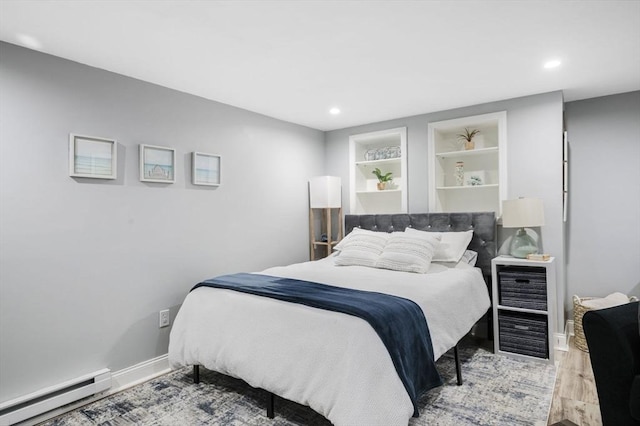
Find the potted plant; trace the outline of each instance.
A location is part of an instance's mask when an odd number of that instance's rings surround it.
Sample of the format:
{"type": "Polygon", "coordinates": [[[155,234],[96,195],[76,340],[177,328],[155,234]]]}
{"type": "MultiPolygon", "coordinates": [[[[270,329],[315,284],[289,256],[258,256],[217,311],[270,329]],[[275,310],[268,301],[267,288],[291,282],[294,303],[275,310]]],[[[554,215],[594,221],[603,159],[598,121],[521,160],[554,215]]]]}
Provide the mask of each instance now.
{"type": "Polygon", "coordinates": [[[463,133],[457,135],[458,139],[464,141],[464,144],[465,150],[471,150],[475,148],[475,143],[473,140],[474,136],[475,136],[481,132],[477,129],[470,130],[467,128],[465,128],[463,133]]]}
{"type": "Polygon", "coordinates": [[[385,174],[383,174],[379,168],[376,168],[371,172],[377,177],[378,181],[377,186],[378,190],[384,190],[387,182],[391,182],[393,178],[392,177],[392,172],[389,172],[385,174]]]}

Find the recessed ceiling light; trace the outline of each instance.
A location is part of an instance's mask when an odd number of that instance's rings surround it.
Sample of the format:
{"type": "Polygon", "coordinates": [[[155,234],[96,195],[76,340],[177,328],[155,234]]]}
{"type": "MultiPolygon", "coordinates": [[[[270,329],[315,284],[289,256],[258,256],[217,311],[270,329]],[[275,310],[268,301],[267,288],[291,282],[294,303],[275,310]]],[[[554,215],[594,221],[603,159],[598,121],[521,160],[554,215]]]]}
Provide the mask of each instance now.
{"type": "Polygon", "coordinates": [[[38,50],[42,48],[42,45],[40,41],[35,38],[35,37],[24,34],[17,34],[16,38],[22,45],[29,48],[38,50]]]}
{"type": "Polygon", "coordinates": [[[544,68],[546,69],[550,69],[555,68],[561,65],[561,61],[559,60],[550,60],[544,63],[544,68]]]}
{"type": "Polygon", "coordinates": [[[339,108],[335,107],[334,107],[329,110],[330,114],[335,115],[336,115],[340,114],[341,110],[339,108]]]}

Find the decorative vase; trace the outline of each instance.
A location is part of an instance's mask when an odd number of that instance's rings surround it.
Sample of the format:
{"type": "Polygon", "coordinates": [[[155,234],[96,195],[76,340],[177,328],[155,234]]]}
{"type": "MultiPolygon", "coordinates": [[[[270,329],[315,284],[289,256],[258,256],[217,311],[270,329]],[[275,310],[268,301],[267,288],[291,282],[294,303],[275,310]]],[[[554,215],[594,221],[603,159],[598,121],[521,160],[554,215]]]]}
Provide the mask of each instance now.
{"type": "Polygon", "coordinates": [[[377,189],[380,190],[384,190],[386,185],[386,183],[384,182],[378,182],[377,185],[377,189]]]}
{"type": "Polygon", "coordinates": [[[376,159],[376,150],[374,149],[370,149],[365,152],[365,161],[372,161],[376,159]]]}
{"type": "Polygon", "coordinates": [[[456,162],[455,171],[455,177],[456,185],[459,186],[463,186],[464,182],[464,162],[459,161],[461,162],[456,162]]]}
{"type": "Polygon", "coordinates": [[[465,150],[473,150],[475,147],[475,142],[472,140],[468,141],[465,141],[464,147],[465,145],[465,150]]]}

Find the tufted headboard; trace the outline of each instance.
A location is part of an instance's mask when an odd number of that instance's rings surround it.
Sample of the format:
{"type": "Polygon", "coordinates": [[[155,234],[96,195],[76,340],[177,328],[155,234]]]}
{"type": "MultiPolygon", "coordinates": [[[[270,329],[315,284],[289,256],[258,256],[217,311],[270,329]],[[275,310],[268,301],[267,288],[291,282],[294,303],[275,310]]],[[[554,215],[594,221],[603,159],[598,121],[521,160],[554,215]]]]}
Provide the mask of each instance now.
{"type": "Polygon", "coordinates": [[[486,280],[490,284],[491,266],[491,261],[497,254],[497,242],[495,212],[472,212],[468,213],[425,213],[409,214],[345,215],[345,236],[355,227],[370,230],[383,232],[404,231],[408,226],[418,230],[422,230],[438,232],[451,232],[473,230],[473,238],[468,247],[469,250],[477,251],[478,255],[476,266],[481,269],[486,280]]]}

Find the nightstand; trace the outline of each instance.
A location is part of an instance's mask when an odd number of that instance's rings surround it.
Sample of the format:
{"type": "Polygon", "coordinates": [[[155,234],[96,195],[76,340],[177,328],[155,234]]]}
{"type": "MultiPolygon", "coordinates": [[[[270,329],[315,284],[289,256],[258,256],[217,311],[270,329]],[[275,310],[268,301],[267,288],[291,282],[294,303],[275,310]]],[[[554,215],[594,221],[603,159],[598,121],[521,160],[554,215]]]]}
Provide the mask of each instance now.
{"type": "Polygon", "coordinates": [[[535,261],[504,256],[498,256],[492,260],[492,301],[494,332],[494,353],[533,360],[553,362],[554,354],[555,306],[556,302],[556,281],[555,258],[551,258],[547,261],[535,261]]]}

